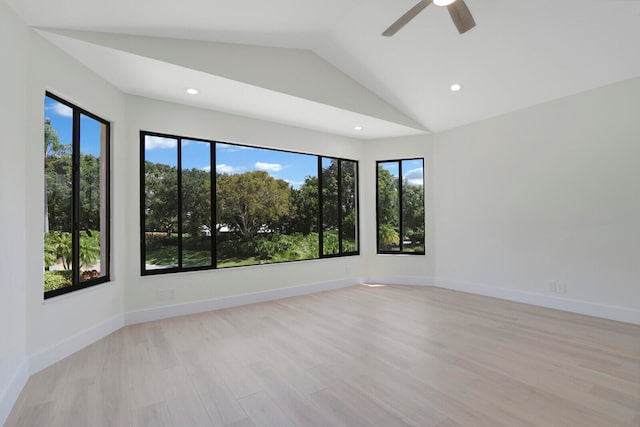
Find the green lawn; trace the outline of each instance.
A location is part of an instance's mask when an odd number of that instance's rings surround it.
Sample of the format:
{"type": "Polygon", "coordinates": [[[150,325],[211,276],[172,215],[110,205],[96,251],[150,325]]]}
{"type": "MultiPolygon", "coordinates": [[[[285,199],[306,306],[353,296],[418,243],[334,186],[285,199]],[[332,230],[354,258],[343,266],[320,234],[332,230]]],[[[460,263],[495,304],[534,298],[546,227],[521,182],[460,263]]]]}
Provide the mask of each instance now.
{"type": "MultiPolygon", "coordinates": [[[[226,256],[222,255],[218,261],[217,267],[222,268],[263,264],[267,264],[318,258],[318,236],[315,232],[307,235],[298,234],[290,235],[274,235],[255,240],[250,247],[244,242],[224,241],[218,249],[219,252],[236,252],[226,256]]],[[[165,246],[159,245],[157,241],[152,247],[147,246],[146,255],[146,265],[173,266],[178,265],[178,252],[177,243],[165,246]]],[[[211,262],[209,250],[183,249],[183,267],[210,266],[211,262]]],[[[338,240],[336,231],[325,232],[325,253],[338,253],[338,240]]],[[[355,250],[355,240],[343,240],[343,248],[346,252],[355,250]]]]}

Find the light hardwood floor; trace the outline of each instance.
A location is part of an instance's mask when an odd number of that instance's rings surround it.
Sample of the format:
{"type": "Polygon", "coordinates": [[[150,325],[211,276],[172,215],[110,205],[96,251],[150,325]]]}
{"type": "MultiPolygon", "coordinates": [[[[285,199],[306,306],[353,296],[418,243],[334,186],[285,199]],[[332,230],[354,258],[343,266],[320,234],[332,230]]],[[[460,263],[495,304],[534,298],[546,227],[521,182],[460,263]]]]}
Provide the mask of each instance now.
{"type": "Polygon", "coordinates": [[[361,286],[126,327],[31,377],[5,426],[74,426],[237,426],[492,426],[640,426],[640,327],[436,288],[396,286],[376,287],[361,286]]]}

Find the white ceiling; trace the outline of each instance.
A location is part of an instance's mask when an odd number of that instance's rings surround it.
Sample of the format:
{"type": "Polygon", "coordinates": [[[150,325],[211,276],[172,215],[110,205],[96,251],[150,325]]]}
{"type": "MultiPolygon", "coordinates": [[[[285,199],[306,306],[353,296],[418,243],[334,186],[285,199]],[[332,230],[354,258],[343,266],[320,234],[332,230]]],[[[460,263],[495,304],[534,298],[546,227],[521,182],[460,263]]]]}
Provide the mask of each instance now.
{"type": "Polygon", "coordinates": [[[126,92],[361,138],[375,138],[441,131],[640,75],[640,0],[465,0],[478,25],[463,35],[458,34],[446,10],[431,5],[391,39],[379,34],[418,0],[233,0],[171,0],[6,0],[29,26],[195,40],[248,45],[289,49],[294,62],[302,58],[331,74],[325,81],[353,82],[353,91],[362,108],[354,107],[335,90],[335,101],[328,95],[314,94],[300,88],[289,90],[273,81],[263,84],[210,69],[204,70],[160,57],[92,41],[85,37],[47,31],[42,34],[126,92]],[[188,97],[178,91],[183,90],[189,80],[207,91],[228,94],[227,102],[219,102],[225,97],[188,97]],[[145,70],[154,70],[162,83],[151,84],[145,70]],[[461,82],[463,90],[454,94],[447,89],[452,82],[461,82]],[[311,51],[332,65],[327,67],[304,53],[311,51]],[[353,125],[364,125],[364,131],[354,132],[353,125]]]}

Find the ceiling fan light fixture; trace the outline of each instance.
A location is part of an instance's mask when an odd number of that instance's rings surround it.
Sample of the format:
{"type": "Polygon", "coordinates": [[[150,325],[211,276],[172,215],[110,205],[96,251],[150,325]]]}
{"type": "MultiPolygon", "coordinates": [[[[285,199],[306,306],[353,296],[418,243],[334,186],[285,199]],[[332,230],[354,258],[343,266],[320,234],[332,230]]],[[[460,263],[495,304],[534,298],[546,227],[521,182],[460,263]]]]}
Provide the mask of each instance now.
{"type": "Polygon", "coordinates": [[[455,2],[457,0],[433,0],[433,4],[437,6],[447,6],[455,2]]]}

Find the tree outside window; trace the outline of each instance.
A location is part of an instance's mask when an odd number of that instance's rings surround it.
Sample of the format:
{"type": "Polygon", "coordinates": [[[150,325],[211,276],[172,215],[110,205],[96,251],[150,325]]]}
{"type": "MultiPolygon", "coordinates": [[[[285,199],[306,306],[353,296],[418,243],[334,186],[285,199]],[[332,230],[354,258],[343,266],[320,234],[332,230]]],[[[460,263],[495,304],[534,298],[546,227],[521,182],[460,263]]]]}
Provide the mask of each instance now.
{"type": "Polygon", "coordinates": [[[109,123],[102,119],[75,106],[48,92],[45,97],[44,146],[44,196],[45,200],[44,225],[44,294],[46,298],[107,281],[109,274],[109,187],[109,123]]]}
{"type": "Polygon", "coordinates": [[[408,159],[404,160],[377,161],[377,253],[398,253],[425,254],[425,222],[424,199],[424,159],[408,159]]]}

